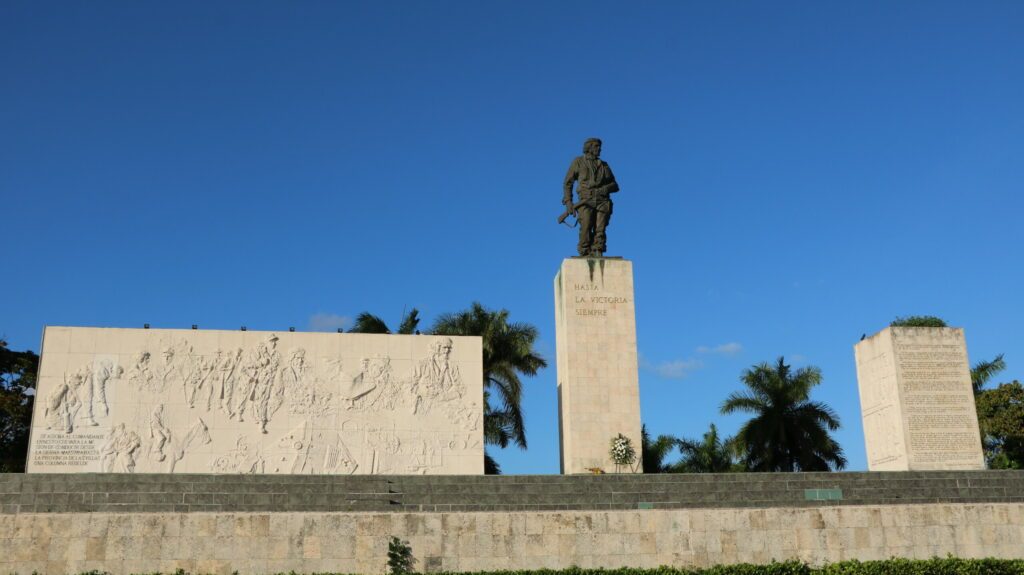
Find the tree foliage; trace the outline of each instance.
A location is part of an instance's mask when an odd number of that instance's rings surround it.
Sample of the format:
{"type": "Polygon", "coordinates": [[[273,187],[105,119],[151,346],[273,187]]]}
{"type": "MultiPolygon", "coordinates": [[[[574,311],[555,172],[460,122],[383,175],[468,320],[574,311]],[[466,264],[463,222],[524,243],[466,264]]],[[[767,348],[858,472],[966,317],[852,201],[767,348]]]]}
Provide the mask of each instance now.
{"type": "Polygon", "coordinates": [[[499,464],[485,449],[484,460],[484,473],[487,475],[500,475],[502,472],[499,464]]]}
{"type": "Polygon", "coordinates": [[[403,313],[398,330],[393,333],[384,320],[380,317],[364,311],[357,316],[349,333],[386,334],[412,334],[417,333],[417,328],[419,323],[418,310],[414,308],[408,313],[403,313]]]}
{"type": "Polygon", "coordinates": [[[642,469],[644,474],[657,473],[671,473],[677,471],[676,466],[665,461],[668,457],[677,447],[679,440],[671,435],[660,435],[655,439],[651,438],[645,424],[643,424],[641,430],[641,451],[642,469]]]}
{"type": "Polygon", "coordinates": [[[677,467],[679,471],[691,473],[716,473],[734,471],[737,466],[732,445],[732,438],[724,439],[720,438],[715,424],[710,424],[709,431],[703,434],[700,440],[683,439],[679,440],[679,449],[683,456],[677,467]]]}
{"type": "Polygon", "coordinates": [[[985,361],[979,361],[971,370],[971,375],[972,387],[975,393],[979,393],[982,389],[994,376],[1003,371],[1006,367],[1003,354],[1000,354],[991,360],[985,361]]]}
{"type": "Polygon", "coordinates": [[[739,412],[753,413],[754,417],[744,424],[735,437],[735,443],[747,469],[754,471],[823,471],[844,469],[847,461],[839,444],[828,433],[840,428],[839,418],[833,409],[823,402],[811,401],[809,397],[811,389],[822,382],[821,370],[812,366],[793,371],[781,356],[773,366],[763,362],[743,372],[741,380],[748,390],[731,393],[720,408],[724,415],[739,412]]]}
{"type": "Polygon", "coordinates": [[[6,342],[0,340],[0,472],[24,472],[27,452],[39,358],[36,354],[30,351],[16,352],[8,349],[6,342]]]}
{"type": "Polygon", "coordinates": [[[897,317],[889,324],[893,327],[947,327],[947,323],[942,319],[936,316],[921,315],[917,316],[897,317]]]}
{"type": "Polygon", "coordinates": [[[1024,469],[1024,387],[1018,380],[1011,383],[1004,383],[993,389],[980,391],[976,397],[976,404],[986,461],[991,469],[1024,469]]]}

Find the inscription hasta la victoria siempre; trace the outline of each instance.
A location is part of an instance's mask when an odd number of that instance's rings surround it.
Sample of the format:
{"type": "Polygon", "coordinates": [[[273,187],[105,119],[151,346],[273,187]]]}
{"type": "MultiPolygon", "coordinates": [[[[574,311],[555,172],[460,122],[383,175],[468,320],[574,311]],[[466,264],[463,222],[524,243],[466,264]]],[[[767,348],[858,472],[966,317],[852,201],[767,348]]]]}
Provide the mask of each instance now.
{"type": "Polygon", "coordinates": [[[608,308],[602,306],[609,305],[615,306],[619,304],[625,304],[630,303],[629,298],[612,295],[600,295],[593,293],[601,291],[600,285],[594,283],[578,283],[573,285],[573,292],[585,292],[574,294],[574,303],[577,307],[573,310],[576,316],[607,316],[609,309],[614,310],[615,307],[608,308]]]}

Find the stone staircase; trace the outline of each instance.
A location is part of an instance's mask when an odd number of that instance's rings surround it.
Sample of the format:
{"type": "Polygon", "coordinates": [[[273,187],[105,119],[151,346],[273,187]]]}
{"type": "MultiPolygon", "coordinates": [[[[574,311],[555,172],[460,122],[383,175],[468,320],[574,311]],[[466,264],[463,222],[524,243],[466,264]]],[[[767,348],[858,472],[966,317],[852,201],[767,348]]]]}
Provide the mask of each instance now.
{"type": "Polygon", "coordinates": [[[213,511],[274,512],[278,511],[377,512],[524,511],[618,509],[790,507],[870,504],[1024,502],[1024,471],[937,471],[933,472],[833,473],[749,473],[727,474],[456,476],[361,476],[90,474],[0,474],[0,512],[7,514],[85,512],[194,512],[213,511]]]}
{"type": "Polygon", "coordinates": [[[451,477],[387,476],[392,506],[409,511],[506,511],[529,510],[763,507],[961,502],[1024,502],[1024,471],[982,471],[962,472],[938,472],[669,474],[638,475],[451,477]]]}

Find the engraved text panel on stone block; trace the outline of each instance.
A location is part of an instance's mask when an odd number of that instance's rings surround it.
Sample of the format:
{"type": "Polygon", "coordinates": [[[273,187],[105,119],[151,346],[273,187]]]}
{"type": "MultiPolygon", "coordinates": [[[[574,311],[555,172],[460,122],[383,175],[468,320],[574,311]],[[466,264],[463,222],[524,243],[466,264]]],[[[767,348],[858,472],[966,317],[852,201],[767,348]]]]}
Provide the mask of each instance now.
{"type": "Polygon", "coordinates": [[[979,452],[979,437],[967,361],[965,344],[950,336],[940,337],[926,337],[916,334],[916,330],[894,329],[894,342],[903,413],[908,434],[908,449],[915,464],[925,464],[939,462],[954,465],[959,461],[974,463],[979,452]]]}

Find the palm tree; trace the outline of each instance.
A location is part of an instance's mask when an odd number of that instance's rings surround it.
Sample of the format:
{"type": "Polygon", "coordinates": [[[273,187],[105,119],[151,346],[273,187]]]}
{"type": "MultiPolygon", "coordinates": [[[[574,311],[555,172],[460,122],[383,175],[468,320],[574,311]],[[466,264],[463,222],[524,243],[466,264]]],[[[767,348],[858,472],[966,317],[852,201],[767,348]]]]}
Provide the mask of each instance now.
{"type": "MultiPolygon", "coordinates": [[[[357,317],[349,333],[389,334],[393,333],[384,320],[379,317],[368,312],[361,312],[357,317]]],[[[418,333],[416,329],[419,323],[418,310],[414,308],[407,314],[403,312],[398,330],[394,333],[401,334],[411,334],[418,333]]]]}
{"type": "Polygon", "coordinates": [[[701,440],[679,439],[679,450],[684,455],[678,466],[680,471],[692,473],[717,473],[733,471],[735,464],[731,439],[720,440],[715,424],[710,424],[709,432],[704,433],[701,440]]]}
{"type": "Polygon", "coordinates": [[[1003,358],[1005,354],[999,354],[994,359],[987,361],[979,361],[971,370],[971,374],[972,386],[975,394],[979,393],[986,384],[997,374],[1006,369],[1006,364],[1003,358]]]}
{"type": "Polygon", "coordinates": [[[641,457],[644,474],[677,472],[676,465],[664,462],[665,460],[678,444],[680,440],[670,435],[659,435],[653,442],[644,423],[642,424],[641,433],[641,457]]]}
{"type": "Polygon", "coordinates": [[[527,443],[521,402],[522,394],[520,375],[532,376],[547,365],[546,361],[534,351],[533,346],[538,336],[538,331],[534,326],[523,323],[510,323],[508,310],[492,311],[475,301],[468,310],[440,315],[430,330],[435,335],[470,336],[482,336],[483,342],[484,431],[485,443],[505,448],[511,443],[525,450],[527,443]]]}
{"type": "Polygon", "coordinates": [[[499,463],[491,457],[489,453],[485,449],[484,458],[484,473],[487,475],[499,475],[502,473],[499,463]]]}
{"type": "Polygon", "coordinates": [[[735,439],[748,469],[752,471],[823,471],[843,469],[847,462],[841,447],[828,433],[840,428],[839,416],[827,404],[809,400],[810,389],[822,382],[821,370],[812,366],[792,371],[780,356],[775,365],[761,363],[743,372],[741,380],[749,390],[731,393],[722,404],[721,411],[725,414],[740,412],[754,413],[754,417],[742,426],[735,439]]]}

